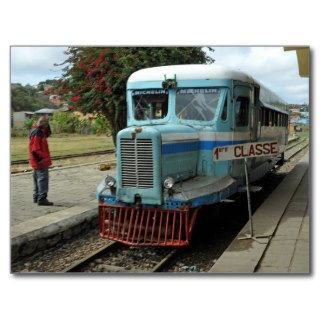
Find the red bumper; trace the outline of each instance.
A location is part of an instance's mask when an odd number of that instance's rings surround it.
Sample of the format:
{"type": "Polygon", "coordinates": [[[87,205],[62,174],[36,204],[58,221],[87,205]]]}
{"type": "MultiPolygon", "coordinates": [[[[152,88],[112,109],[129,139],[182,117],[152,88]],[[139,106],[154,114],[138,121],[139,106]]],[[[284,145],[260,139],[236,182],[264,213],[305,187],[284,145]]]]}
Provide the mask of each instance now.
{"type": "Polygon", "coordinates": [[[128,245],[145,246],[184,246],[190,243],[194,224],[199,208],[191,210],[190,208],[175,210],[151,209],[137,209],[130,207],[111,206],[103,204],[99,204],[99,214],[100,236],[112,240],[121,242],[128,245]]]}

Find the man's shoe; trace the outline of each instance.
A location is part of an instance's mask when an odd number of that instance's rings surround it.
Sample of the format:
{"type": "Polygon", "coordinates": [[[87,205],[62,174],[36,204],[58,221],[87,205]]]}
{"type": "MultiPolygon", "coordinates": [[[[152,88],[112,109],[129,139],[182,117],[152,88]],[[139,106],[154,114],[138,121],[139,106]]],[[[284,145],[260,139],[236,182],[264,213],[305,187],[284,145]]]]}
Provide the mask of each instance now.
{"type": "Polygon", "coordinates": [[[33,199],[33,203],[37,203],[38,202],[37,199],[33,199]]]}
{"type": "Polygon", "coordinates": [[[38,203],[39,206],[49,206],[53,205],[53,202],[48,201],[47,199],[42,199],[44,200],[39,200],[38,203]]]}

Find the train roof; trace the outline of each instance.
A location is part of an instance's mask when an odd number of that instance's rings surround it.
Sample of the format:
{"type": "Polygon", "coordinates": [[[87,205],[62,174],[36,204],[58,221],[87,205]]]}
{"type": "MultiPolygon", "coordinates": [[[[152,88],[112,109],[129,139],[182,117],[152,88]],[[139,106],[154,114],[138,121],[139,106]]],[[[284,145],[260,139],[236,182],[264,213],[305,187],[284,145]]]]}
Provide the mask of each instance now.
{"type": "Polygon", "coordinates": [[[249,83],[258,85],[260,88],[260,98],[261,104],[268,108],[284,112],[286,111],[282,108],[286,103],[276,94],[257,81],[251,76],[241,71],[234,70],[226,67],[213,64],[191,64],[187,65],[174,65],[155,67],[142,69],[133,73],[128,79],[128,83],[139,82],[163,81],[165,75],[167,79],[172,79],[176,76],[177,81],[182,80],[217,80],[230,79],[249,83]]]}
{"type": "Polygon", "coordinates": [[[269,109],[277,111],[283,113],[288,114],[290,113],[286,110],[276,106],[266,103],[264,103],[260,101],[261,102],[261,106],[269,109]]]}
{"type": "Polygon", "coordinates": [[[155,67],[143,69],[135,72],[129,77],[128,82],[151,81],[163,81],[165,74],[167,79],[173,79],[176,74],[178,82],[180,80],[201,80],[230,79],[253,83],[256,81],[250,76],[242,72],[230,69],[225,67],[212,64],[191,64],[189,65],[174,65],[155,67]]]}

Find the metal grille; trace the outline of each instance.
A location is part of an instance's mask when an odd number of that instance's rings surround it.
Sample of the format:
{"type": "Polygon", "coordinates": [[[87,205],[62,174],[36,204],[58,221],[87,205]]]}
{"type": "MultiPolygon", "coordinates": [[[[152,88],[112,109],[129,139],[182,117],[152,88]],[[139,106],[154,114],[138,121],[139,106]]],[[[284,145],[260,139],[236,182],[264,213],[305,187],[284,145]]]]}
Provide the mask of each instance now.
{"type": "Polygon", "coordinates": [[[153,188],[153,164],[152,143],[152,139],[121,139],[120,142],[121,160],[122,168],[121,166],[122,176],[122,187],[153,188]]]}
{"type": "Polygon", "coordinates": [[[104,238],[121,242],[126,244],[140,246],[184,246],[190,243],[194,224],[198,213],[199,207],[190,212],[190,208],[171,210],[163,210],[155,208],[151,209],[138,209],[130,207],[107,206],[103,204],[99,204],[99,216],[100,236],[104,238]]]}

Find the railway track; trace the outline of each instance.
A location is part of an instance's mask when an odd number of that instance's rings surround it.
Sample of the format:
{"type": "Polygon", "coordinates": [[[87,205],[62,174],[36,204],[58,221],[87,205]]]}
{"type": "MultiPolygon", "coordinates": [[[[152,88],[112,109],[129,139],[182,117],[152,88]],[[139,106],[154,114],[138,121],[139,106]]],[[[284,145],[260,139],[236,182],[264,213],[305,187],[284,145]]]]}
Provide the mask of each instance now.
{"type": "MultiPolygon", "coordinates": [[[[52,156],[51,159],[54,160],[60,160],[72,158],[81,157],[98,155],[107,154],[111,154],[115,152],[115,149],[107,149],[109,150],[104,150],[100,151],[90,152],[78,154],[71,154],[63,156],[52,156]]],[[[25,159],[23,160],[17,160],[11,161],[11,165],[24,164],[28,164],[29,162],[29,160],[25,159]]]]}
{"type": "Polygon", "coordinates": [[[291,145],[286,149],[285,154],[285,161],[288,161],[303,150],[309,146],[309,140],[305,139],[304,139],[300,141],[299,142],[294,144],[295,145],[291,145]]]}
{"type": "MultiPolygon", "coordinates": [[[[114,254],[116,250],[125,250],[130,251],[130,249],[135,249],[134,247],[126,246],[118,242],[111,241],[103,247],[94,252],[93,252],[84,258],[75,262],[70,266],[66,268],[61,272],[65,273],[88,272],[96,272],[98,268],[102,272],[115,272],[138,273],[150,273],[161,272],[172,260],[177,254],[179,250],[176,248],[172,249],[167,253],[168,250],[163,250],[164,252],[156,262],[153,261],[153,264],[147,268],[141,269],[134,264],[130,266],[125,266],[114,264],[109,264],[109,260],[111,254],[114,254]]],[[[132,252],[132,260],[140,260],[135,258],[135,254],[139,258],[141,255],[132,252]]],[[[159,248],[150,248],[147,250],[155,250],[159,251],[159,248]]],[[[143,248],[139,247],[138,250],[143,250],[143,248]]]]}

